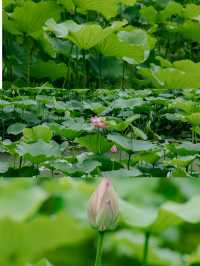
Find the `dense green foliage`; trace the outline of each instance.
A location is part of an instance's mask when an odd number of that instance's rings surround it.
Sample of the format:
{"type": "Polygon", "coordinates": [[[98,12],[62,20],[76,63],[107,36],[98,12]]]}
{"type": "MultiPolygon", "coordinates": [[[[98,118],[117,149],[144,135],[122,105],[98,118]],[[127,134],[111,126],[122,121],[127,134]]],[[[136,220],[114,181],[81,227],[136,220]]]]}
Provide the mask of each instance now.
{"type": "Polygon", "coordinates": [[[109,176],[192,177],[198,177],[200,172],[199,168],[200,106],[199,74],[200,68],[200,7],[198,1],[172,1],[168,0],[156,1],[115,0],[103,1],[98,0],[44,1],[7,0],[3,2],[4,60],[4,88],[0,103],[1,127],[1,149],[6,159],[1,164],[1,174],[7,176],[35,176],[41,169],[73,176],[94,176],[106,172],[109,176]],[[90,126],[90,119],[96,115],[106,120],[106,129],[95,129],[90,126]],[[116,145],[119,153],[110,156],[109,152],[112,145],[116,145]],[[36,127],[44,124],[44,128],[36,127]]]}

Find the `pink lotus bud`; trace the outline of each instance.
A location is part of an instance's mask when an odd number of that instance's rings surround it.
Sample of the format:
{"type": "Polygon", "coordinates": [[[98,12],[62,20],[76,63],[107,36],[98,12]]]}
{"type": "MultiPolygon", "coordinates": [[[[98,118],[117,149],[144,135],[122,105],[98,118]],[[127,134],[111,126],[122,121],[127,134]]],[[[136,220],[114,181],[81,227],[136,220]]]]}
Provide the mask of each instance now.
{"type": "Polygon", "coordinates": [[[117,224],[118,217],[119,215],[119,211],[118,200],[117,195],[113,188],[112,183],[109,179],[105,178],[103,178],[103,179],[97,188],[93,193],[91,197],[89,202],[88,213],[88,217],[91,224],[91,225],[99,231],[104,231],[114,229],[117,224]]]}
{"type": "Polygon", "coordinates": [[[100,117],[95,116],[91,118],[91,124],[96,128],[106,128],[107,127],[106,123],[104,119],[100,117]]]}
{"type": "Polygon", "coordinates": [[[117,153],[118,151],[116,144],[115,146],[114,144],[111,148],[111,152],[113,153],[117,153]]]}

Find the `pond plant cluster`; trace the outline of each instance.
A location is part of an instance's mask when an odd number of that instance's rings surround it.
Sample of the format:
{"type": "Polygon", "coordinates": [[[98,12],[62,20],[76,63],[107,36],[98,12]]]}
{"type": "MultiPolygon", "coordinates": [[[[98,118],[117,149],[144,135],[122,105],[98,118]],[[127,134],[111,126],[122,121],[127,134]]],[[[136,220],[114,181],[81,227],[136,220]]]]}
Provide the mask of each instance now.
{"type": "Polygon", "coordinates": [[[0,266],[123,266],[200,266],[200,81],[200,0],[11,0],[3,0],[3,88],[0,92],[0,266]]]}

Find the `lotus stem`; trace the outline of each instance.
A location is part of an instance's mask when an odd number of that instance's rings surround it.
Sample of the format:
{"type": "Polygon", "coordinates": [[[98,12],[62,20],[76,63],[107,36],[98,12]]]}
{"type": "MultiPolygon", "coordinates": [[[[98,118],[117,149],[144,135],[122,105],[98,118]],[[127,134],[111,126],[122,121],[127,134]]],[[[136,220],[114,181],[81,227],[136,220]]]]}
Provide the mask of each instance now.
{"type": "Polygon", "coordinates": [[[96,257],[95,262],[95,266],[101,266],[102,251],[103,243],[104,236],[104,232],[98,232],[98,237],[97,246],[96,257]]]}
{"type": "Polygon", "coordinates": [[[130,163],[132,154],[130,152],[128,158],[128,162],[127,167],[129,171],[130,169],[130,163]]]}
{"type": "Polygon", "coordinates": [[[145,234],[144,248],[143,251],[143,259],[142,266],[147,266],[148,264],[148,256],[149,246],[150,232],[147,231],[145,234]]]}

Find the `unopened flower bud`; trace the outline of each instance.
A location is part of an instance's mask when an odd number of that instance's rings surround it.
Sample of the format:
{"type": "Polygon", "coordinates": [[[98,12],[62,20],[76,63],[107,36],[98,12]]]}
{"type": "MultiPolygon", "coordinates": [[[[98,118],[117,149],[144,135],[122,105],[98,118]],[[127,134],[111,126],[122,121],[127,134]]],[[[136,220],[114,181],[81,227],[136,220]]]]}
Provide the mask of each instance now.
{"type": "Polygon", "coordinates": [[[109,179],[105,178],[103,178],[103,179],[97,188],[93,193],[91,197],[89,202],[88,213],[88,217],[91,224],[91,225],[99,231],[104,231],[113,229],[116,227],[119,214],[119,210],[118,201],[117,195],[113,188],[112,183],[109,179]]]}
{"type": "Polygon", "coordinates": [[[111,152],[113,153],[117,153],[118,151],[116,144],[115,146],[114,144],[111,148],[111,152]]]}
{"type": "Polygon", "coordinates": [[[92,126],[94,126],[96,128],[106,128],[107,126],[105,120],[101,117],[99,117],[95,116],[91,118],[91,122],[92,126]]]}

